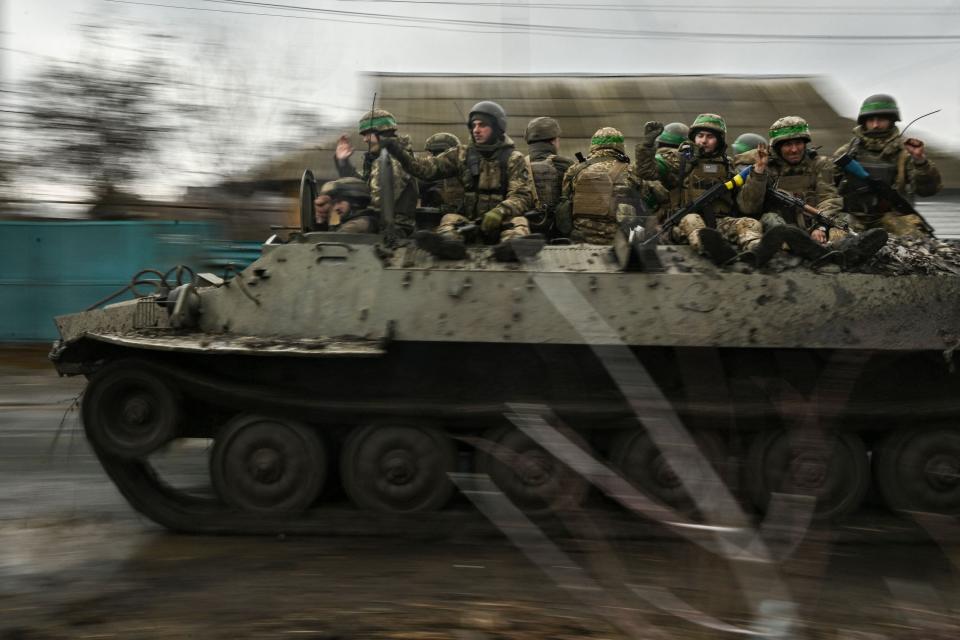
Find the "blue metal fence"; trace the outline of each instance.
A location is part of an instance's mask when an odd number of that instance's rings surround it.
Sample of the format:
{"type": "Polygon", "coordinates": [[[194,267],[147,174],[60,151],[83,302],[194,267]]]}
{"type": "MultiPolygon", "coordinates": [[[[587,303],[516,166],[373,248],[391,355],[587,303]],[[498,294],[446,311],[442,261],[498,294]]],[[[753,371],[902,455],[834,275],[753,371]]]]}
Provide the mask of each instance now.
{"type": "Polygon", "coordinates": [[[17,342],[49,340],[57,336],[52,319],[55,315],[80,311],[127,284],[136,272],[148,268],[164,271],[178,264],[185,264],[196,270],[220,273],[229,261],[241,269],[259,256],[260,244],[225,241],[217,223],[201,221],[0,221],[0,342],[17,342]]]}

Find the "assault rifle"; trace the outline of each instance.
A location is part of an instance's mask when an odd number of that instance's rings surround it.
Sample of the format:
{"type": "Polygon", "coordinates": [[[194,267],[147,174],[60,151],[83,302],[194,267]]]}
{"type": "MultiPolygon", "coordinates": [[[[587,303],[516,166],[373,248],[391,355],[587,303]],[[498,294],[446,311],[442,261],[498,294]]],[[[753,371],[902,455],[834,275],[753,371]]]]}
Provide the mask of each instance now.
{"type": "Polygon", "coordinates": [[[834,227],[849,233],[852,233],[848,225],[844,223],[828,219],[816,208],[806,203],[803,199],[776,188],[772,185],[768,185],[768,194],[783,205],[794,208],[798,210],[818,224],[826,228],[834,227]]]}
{"type": "Polygon", "coordinates": [[[834,160],[834,164],[858,180],[879,198],[888,203],[899,216],[911,214],[918,217],[922,229],[933,236],[934,229],[906,198],[901,195],[895,188],[885,182],[871,176],[861,164],[847,153],[834,160]]]}
{"type": "Polygon", "coordinates": [[[674,226],[685,216],[691,213],[698,212],[725,193],[743,185],[752,169],[752,165],[745,168],[728,181],[715,184],[693,201],[685,206],[680,208],[672,214],[662,223],[659,232],[644,240],[642,247],[657,240],[674,226]]]}

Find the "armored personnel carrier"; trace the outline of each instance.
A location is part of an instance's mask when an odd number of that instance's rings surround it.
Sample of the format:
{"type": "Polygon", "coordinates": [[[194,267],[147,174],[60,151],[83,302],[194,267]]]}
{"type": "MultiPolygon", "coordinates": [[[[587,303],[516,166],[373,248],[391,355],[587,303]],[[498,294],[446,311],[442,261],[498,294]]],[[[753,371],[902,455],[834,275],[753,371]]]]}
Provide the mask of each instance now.
{"type": "Polygon", "coordinates": [[[872,483],[887,508],[960,514],[960,377],[954,373],[953,351],[960,342],[960,276],[945,271],[899,275],[821,270],[778,258],[762,271],[743,266],[719,268],[682,246],[641,246],[623,234],[616,246],[560,245],[533,248],[516,262],[495,262],[490,247],[473,246],[464,260],[438,260],[407,241],[310,230],[309,197],[304,197],[304,227],[284,241],[271,237],[253,265],[225,277],[180,271],[153,278],[153,288],[133,299],[56,318],[60,336],[50,356],[60,374],[88,376],[81,412],[88,439],[107,472],[133,507],[167,528],[203,532],[306,531],[331,508],[383,518],[450,509],[453,472],[485,473],[514,504],[533,515],[578,506],[588,499],[591,479],[583,474],[583,459],[616,472],[653,503],[697,519],[710,509],[709,495],[695,489],[703,479],[724,482],[746,509],[764,512],[776,492],[814,496],[816,518],[839,518],[858,509],[872,483]],[[185,438],[209,438],[209,495],[175,490],[152,462],[155,453],[185,438]],[[555,436],[552,444],[519,426],[518,412],[539,415],[555,436]]]}

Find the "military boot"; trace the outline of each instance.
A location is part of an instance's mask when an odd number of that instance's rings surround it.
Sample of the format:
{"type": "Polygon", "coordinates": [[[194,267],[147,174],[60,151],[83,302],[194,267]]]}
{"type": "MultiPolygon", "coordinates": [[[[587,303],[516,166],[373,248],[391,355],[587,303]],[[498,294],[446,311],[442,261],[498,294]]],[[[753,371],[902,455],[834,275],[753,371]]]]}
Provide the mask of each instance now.
{"type": "Polygon", "coordinates": [[[769,262],[773,257],[777,253],[783,249],[783,244],[787,240],[788,230],[788,225],[782,225],[775,226],[764,232],[759,242],[750,250],[744,252],[739,255],[738,259],[751,265],[758,268],[763,266],[769,262]]]}
{"type": "Polygon", "coordinates": [[[844,266],[848,268],[861,264],[876,254],[887,243],[888,233],[884,229],[874,228],[855,236],[848,236],[838,243],[837,250],[842,254],[844,266]]]}
{"type": "Polygon", "coordinates": [[[811,238],[807,232],[797,227],[790,225],[780,225],[777,229],[783,229],[783,241],[789,248],[790,252],[802,258],[812,261],[816,261],[822,258],[828,254],[829,250],[811,238]]]}
{"type": "Polygon", "coordinates": [[[538,233],[506,240],[494,246],[492,253],[494,258],[498,261],[503,262],[514,262],[531,258],[535,256],[541,251],[545,244],[545,237],[538,233]]]}
{"type": "Polygon", "coordinates": [[[452,260],[460,260],[466,258],[466,245],[462,240],[444,234],[423,230],[414,233],[413,237],[418,247],[438,258],[452,260]]]}
{"type": "Polygon", "coordinates": [[[700,242],[705,255],[711,259],[716,265],[721,266],[728,263],[738,256],[732,245],[725,240],[721,233],[715,229],[707,228],[701,228],[698,232],[700,242]]]}

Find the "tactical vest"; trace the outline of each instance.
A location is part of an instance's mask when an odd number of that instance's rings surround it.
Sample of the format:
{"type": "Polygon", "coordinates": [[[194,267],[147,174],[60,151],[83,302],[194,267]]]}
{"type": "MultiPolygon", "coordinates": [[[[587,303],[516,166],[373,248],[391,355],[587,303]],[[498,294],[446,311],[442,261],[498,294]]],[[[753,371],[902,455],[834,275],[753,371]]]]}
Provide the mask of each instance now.
{"type": "Polygon", "coordinates": [[[530,162],[529,164],[536,190],[536,194],[540,209],[549,212],[554,210],[561,197],[562,177],[554,161],[556,154],[551,154],[544,159],[530,162]]]}
{"type": "MultiPolygon", "coordinates": [[[[802,198],[805,203],[815,207],[819,204],[817,198],[817,176],[811,172],[805,172],[801,174],[785,175],[778,176],[773,183],[773,187],[802,198]]],[[[802,228],[808,226],[805,217],[793,207],[784,207],[773,201],[773,209],[778,210],[787,217],[793,217],[796,224],[802,228]]],[[[769,203],[773,199],[767,199],[769,203]]]]}
{"type": "Polygon", "coordinates": [[[505,200],[509,190],[509,172],[508,163],[514,149],[508,146],[501,148],[492,157],[484,158],[475,147],[469,146],[466,149],[461,182],[464,186],[463,214],[470,219],[475,219],[480,215],[492,209],[505,200]]]}
{"type": "MultiPolygon", "coordinates": [[[[676,207],[684,206],[696,200],[711,187],[719,183],[727,181],[732,175],[730,163],[726,155],[712,158],[696,158],[686,166],[686,175],[682,187],[673,191],[672,196],[672,203],[676,207]]],[[[704,208],[704,213],[707,217],[731,215],[734,211],[733,191],[726,191],[704,208]]]]}
{"type": "Polygon", "coordinates": [[[601,158],[608,161],[587,162],[586,166],[577,173],[573,180],[573,189],[572,212],[574,218],[581,217],[601,218],[615,220],[617,207],[619,203],[615,187],[628,165],[610,158],[601,158]]]}
{"type": "MultiPolygon", "coordinates": [[[[857,160],[871,177],[892,186],[906,196],[908,200],[912,200],[906,188],[906,156],[908,152],[897,145],[888,144],[880,151],[872,151],[865,148],[858,137],[852,140],[848,148],[847,155],[857,160]]],[[[844,209],[848,211],[875,214],[891,211],[888,203],[879,201],[877,197],[857,179],[852,179],[845,173],[838,186],[838,190],[844,201],[844,209]]]]}

